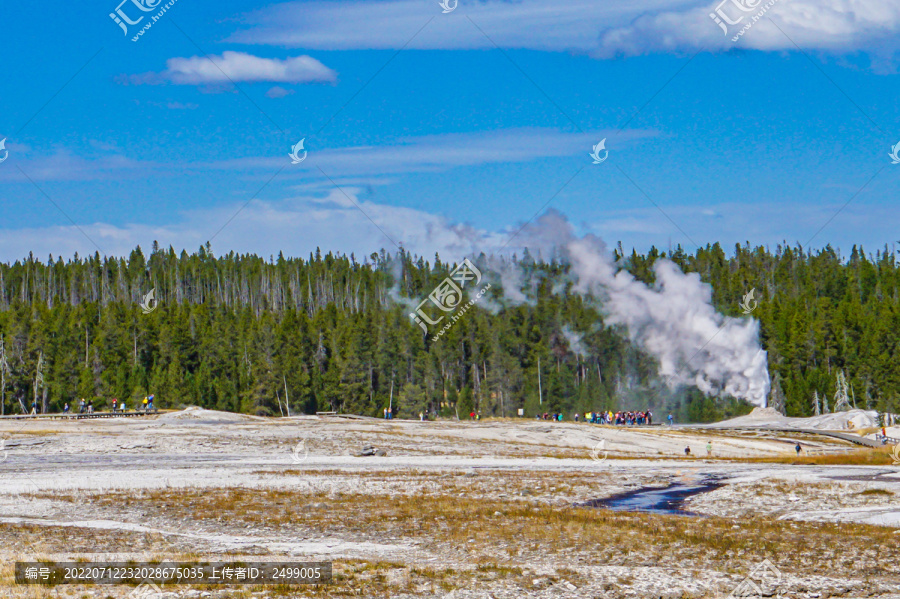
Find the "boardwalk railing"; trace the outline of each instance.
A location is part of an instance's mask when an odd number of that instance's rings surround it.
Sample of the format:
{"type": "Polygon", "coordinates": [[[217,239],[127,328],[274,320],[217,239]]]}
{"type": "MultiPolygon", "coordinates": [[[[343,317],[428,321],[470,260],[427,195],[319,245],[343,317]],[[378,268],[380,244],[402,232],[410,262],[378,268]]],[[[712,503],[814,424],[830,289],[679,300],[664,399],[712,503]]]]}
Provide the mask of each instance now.
{"type": "Polygon", "coordinates": [[[821,455],[828,455],[855,452],[857,450],[852,447],[840,447],[818,448],[803,447],[802,450],[804,454],[808,456],[821,455]]]}
{"type": "Polygon", "coordinates": [[[159,410],[155,408],[151,410],[137,410],[124,412],[120,411],[113,412],[73,413],[53,413],[30,415],[32,414],[21,414],[0,416],[0,420],[8,419],[13,420],[32,419],[30,420],[49,419],[60,419],[73,420],[103,418],[136,417],[159,414],[159,410]]]}
{"type": "Polygon", "coordinates": [[[881,442],[884,444],[891,444],[895,445],[900,444],[900,439],[879,434],[875,435],[876,440],[881,442]]]}

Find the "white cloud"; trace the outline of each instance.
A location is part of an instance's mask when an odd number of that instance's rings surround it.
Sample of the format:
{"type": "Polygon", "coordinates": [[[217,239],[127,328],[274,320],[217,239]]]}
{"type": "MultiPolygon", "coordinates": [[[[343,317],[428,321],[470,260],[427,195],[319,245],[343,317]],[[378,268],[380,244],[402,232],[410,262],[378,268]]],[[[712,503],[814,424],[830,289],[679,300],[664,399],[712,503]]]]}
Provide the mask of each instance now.
{"type": "MultiPolygon", "coordinates": [[[[793,43],[766,19],[770,16],[801,48],[840,51],[864,50],[888,55],[897,48],[896,33],[900,27],[900,4],[894,0],[777,0],[765,16],[735,43],[730,40],[741,25],[731,27],[726,35],[708,15],[720,7],[721,0],[638,0],[634,2],[599,2],[595,0],[522,0],[515,2],[500,0],[462,0],[452,15],[439,15],[409,41],[440,8],[417,0],[359,1],[344,2],[313,1],[276,4],[244,17],[249,27],[232,35],[233,42],[319,49],[378,49],[407,47],[421,49],[471,49],[492,48],[495,43],[504,48],[522,48],[552,51],[580,51],[600,58],[695,49],[726,50],[735,47],[763,50],[795,50],[793,43]],[[492,39],[488,40],[466,17],[470,18],[492,39]]],[[[732,19],[758,12],[742,12],[736,5],[761,8],[768,0],[727,0],[720,8],[732,19]]]]}
{"type": "Polygon", "coordinates": [[[128,77],[120,80],[132,84],[156,84],[166,82],[187,85],[226,85],[232,83],[251,82],[304,83],[334,83],[337,78],[337,73],[312,57],[305,55],[280,60],[260,57],[240,52],[226,51],[220,56],[195,56],[187,58],[174,57],[167,61],[167,69],[161,73],[147,73],[128,77]]]}
{"type": "MultiPolygon", "coordinates": [[[[211,242],[215,252],[220,255],[232,250],[267,255],[306,256],[318,246],[324,251],[353,252],[360,258],[380,249],[395,250],[394,242],[413,252],[429,257],[438,251],[446,260],[501,249],[521,222],[487,226],[454,222],[443,216],[417,209],[380,204],[365,198],[359,188],[347,187],[320,195],[305,195],[277,201],[253,200],[241,209],[244,201],[235,201],[218,207],[184,212],[176,222],[167,225],[88,223],[72,226],[7,229],[0,231],[0,261],[21,259],[30,251],[43,259],[48,255],[70,257],[77,251],[81,256],[98,251],[93,242],[109,255],[127,255],[137,244],[147,249],[155,239],[165,246],[194,251],[226,225],[211,242]]],[[[813,205],[782,203],[745,205],[724,203],[713,206],[664,206],[665,212],[701,245],[718,241],[728,253],[735,243],[767,244],[804,243],[839,209],[840,203],[813,205]],[[784,223],[784,227],[773,231],[772,222],[784,223]]],[[[611,243],[622,239],[624,246],[644,251],[652,245],[662,249],[680,244],[691,253],[694,246],[654,207],[618,211],[608,210],[581,225],[583,232],[596,232],[611,243]]],[[[811,247],[823,247],[827,242],[848,254],[851,245],[863,243],[870,253],[893,241],[898,209],[891,205],[874,205],[861,198],[844,209],[813,241],[811,247]]],[[[505,251],[520,252],[523,245],[544,250],[557,240],[551,237],[536,239],[522,233],[505,251]]]]}
{"type": "Polygon", "coordinates": [[[172,110],[192,110],[197,109],[200,105],[193,103],[170,102],[165,103],[165,107],[172,110]]]}
{"type": "MultiPolygon", "coordinates": [[[[464,17],[469,16],[501,47],[555,50],[588,50],[596,47],[598,33],[605,28],[626,24],[640,13],[630,3],[589,0],[522,0],[515,2],[496,0],[462,0],[451,15],[441,15],[437,0],[425,3],[420,0],[352,1],[341,2],[319,1],[276,4],[246,16],[246,22],[252,27],[236,33],[228,40],[234,42],[320,49],[393,49],[402,47],[426,49],[494,48],[493,43],[464,17]],[[429,19],[436,16],[434,20],[411,40],[429,19]]],[[[644,10],[659,10],[677,6],[684,0],[641,0],[644,10]]]]}
{"type": "Polygon", "coordinates": [[[265,95],[268,97],[273,99],[285,97],[294,93],[294,91],[286,89],[280,86],[274,86],[267,91],[265,95]]]}
{"type": "MultiPolygon", "coordinates": [[[[384,185],[396,180],[396,175],[423,172],[444,172],[455,168],[504,163],[521,163],[572,156],[586,157],[592,145],[602,138],[608,137],[607,146],[613,153],[634,141],[657,136],[654,130],[628,129],[617,135],[612,130],[572,133],[546,128],[516,128],[491,131],[408,137],[384,145],[335,148],[320,148],[308,140],[309,159],[284,171],[280,178],[301,177],[307,187],[321,189],[323,180],[330,189],[331,183],[321,175],[318,166],[333,178],[340,178],[354,185],[384,185]]],[[[159,162],[127,158],[118,147],[90,142],[92,146],[105,151],[88,156],[75,155],[69,148],[54,148],[50,151],[38,151],[19,144],[6,145],[28,176],[35,180],[70,180],[125,179],[137,176],[146,177],[149,171],[169,175],[187,170],[213,173],[223,170],[248,171],[258,169],[274,171],[288,162],[289,147],[274,147],[268,156],[252,156],[209,162],[159,162]]],[[[17,169],[0,169],[0,181],[25,181],[17,169]]]]}
{"type": "Polygon", "coordinates": [[[692,49],[726,50],[732,47],[770,51],[795,50],[795,45],[805,49],[836,51],[873,50],[877,52],[891,51],[885,45],[897,45],[888,39],[900,30],[900,3],[874,0],[727,0],[713,0],[686,6],[678,10],[642,16],[629,25],[604,31],[595,55],[605,58],[620,54],[631,55],[692,49]],[[738,32],[749,24],[753,25],[734,42],[738,32]],[[710,14],[716,14],[724,25],[717,24],[710,14]],[[754,22],[760,11],[766,11],[754,22]]]}
{"type": "MultiPolygon", "coordinates": [[[[283,174],[289,175],[293,172],[301,173],[307,179],[311,170],[317,176],[320,168],[331,176],[385,175],[418,172],[437,172],[462,167],[501,163],[521,163],[544,159],[574,156],[583,156],[587,161],[591,146],[603,138],[608,138],[607,147],[612,153],[636,140],[657,136],[653,130],[626,130],[617,135],[612,130],[571,133],[547,128],[513,128],[494,131],[435,135],[403,138],[392,144],[335,148],[317,148],[314,140],[305,144],[310,156],[303,164],[283,174]]],[[[257,157],[218,161],[203,166],[220,169],[276,168],[284,162],[280,155],[270,158],[257,157]]]]}
{"type": "Polygon", "coordinates": [[[809,243],[809,247],[820,248],[829,244],[848,253],[853,244],[863,244],[867,252],[874,252],[896,239],[890,223],[895,222],[900,212],[895,206],[877,204],[880,194],[865,193],[843,208],[846,199],[813,204],[786,202],[724,203],[709,205],[660,205],[665,214],[652,206],[607,211],[600,217],[585,224],[586,228],[609,241],[622,240],[626,246],[646,250],[652,245],[664,250],[679,244],[691,253],[696,249],[690,239],[701,245],[720,242],[726,252],[730,252],[735,244],[768,245],[774,250],[774,245],[786,243],[792,245],[809,243]]]}
{"type": "Polygon", "coordinates": [[[435,251],[459,256],[484,243],[499,247],[506,236],[457,223],[450,223],[444,217],[419,210],[374,203],[360,198],[358,189],[344,188],[343,193],[334,189],[325,197],[301,197],[280,201],[254,200],[239,211],[244,202],[237,202],[215,208],[185,212],[179,222],[160,226],[132,223],[120,226],[104,223],[3,230],[0,236],[0,261],[20,259],[30,251],[43,259],[49,255],[71,257],[76,251],[81,255],[91,254],[99,248],[108,255],[127,255],[137,244],[148,249],[155,239],[162,245],[193,251],[213,236],[221,226],[227,224],[212,241],[213,250],[220,255],[229,251],[250,252],[265,256],[283,251],[286,255],[306,256],[317,247],[347,253],[354,252],[360,257],[382,248],[395,251],[394,241],[413,251],[423,251],[430,256],[435,251]]]}
{"type": "MultiPolygon", "coordinates": [[[[77,155],[67,148],[54,148],[52,152],[46,155],[37,156],[32,150],[20,150],[16,145],[15,162],[28,177],[35,181],[83,181],[109,179],[122,179],[136,176],[148,169],[156,168],[159,164],[151,162],[143,162],[129,158],[119,153],[109,153],[87,157],[77,155]]],[[[5,168],[0,171],[0,181],[9,182],[27,182],[27,178],[16,168],[5,168]]],[[[99,150],[116,150],[116,148],[88,142],[99,150]]]]}

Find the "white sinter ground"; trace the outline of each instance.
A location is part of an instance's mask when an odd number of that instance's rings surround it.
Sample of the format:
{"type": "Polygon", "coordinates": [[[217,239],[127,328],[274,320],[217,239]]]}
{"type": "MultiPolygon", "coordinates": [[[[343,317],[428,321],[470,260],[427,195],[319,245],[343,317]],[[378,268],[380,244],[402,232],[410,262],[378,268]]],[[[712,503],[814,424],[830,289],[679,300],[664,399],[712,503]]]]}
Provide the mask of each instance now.
{"type": "MultiPolygon", "coordinates": [[[[459,569],[472,564],[449,547],[446,554],[409,534],[359,535],[340,533],[292,532],[260,525],[243,525],[168,513],[172,505],[148,505],[140,500],[142,490],[173,490],[187,498],[187,510],[204,495],[235,487],[254,492],[284,491],[307,505],[309,511],[337,509],[349,497],[375,497],[383,505],[418,493],[437,494],[464,480],[459,501],[502,500],[510,505],[569,509],[573,504],[646,487],[688,486],[715,479],[723,486],[687,499],[685,508],[696,513],[735,518],[737,522],[760,517],[773,521],[850,522],[900,528],[900,466],[823,466],[744,461],[750,459],[792,457],[798,441],[806,452],[837,454],[856,451],[856,446],[844,440],[789,429],[832,429],[845,432],[873,426],[871,413],[857,411],[808,419],[787,419],[764,409],[713,427],[673,427],[631,428],[519,419],[472,422],[426,422],[350,417],[263,418],[191,408],[182,411],[132,419],[58,420],[1,420],[0,433],[5,439],[6,458],[0,462],[0,530],[27,525],[42,530],[68,530],[77,537],[112,534],[158,538],[183,551],[199,555],[258,553],[309,559],[388,561],[414,564],[457,563],[459,569]],[[111,508],[96,498],[136,496],[111,508]],[[367,445],[385,451],[385,456],[359,456],[367,445]]],[[[646,593],[675,588],[689,592],[692,576],[674,571],[646,576],[646,593]]],[[[121,540],[103,549],[103,559],[146,555],[121,540]]],[[[495,597],[529,596],[522,590],[506,596],[499,587],[491,591],[495,597]]],[[[618,566],[608,563],[596,571],[612,577],[618,566]]],[[[532,563],[527,570],[537,577],[542,568],[532,563]]]]}

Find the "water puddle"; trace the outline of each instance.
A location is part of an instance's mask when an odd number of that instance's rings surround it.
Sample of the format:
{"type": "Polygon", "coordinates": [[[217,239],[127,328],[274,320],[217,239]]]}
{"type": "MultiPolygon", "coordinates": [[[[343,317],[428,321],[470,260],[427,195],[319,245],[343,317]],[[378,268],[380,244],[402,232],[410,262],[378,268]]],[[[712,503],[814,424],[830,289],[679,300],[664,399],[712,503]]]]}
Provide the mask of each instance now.
{"type": "Polygon", "coordinates": [[[897,474],[897,470],[889,469],[891,470],[883,470],[873,473],[854,475],[845,475],[831,476],[825,477],[831,480],[850,481],[877,482],[895,482],[892,478],[885,479],[879,477],[886,477],[897,474]]]}
{"type": "Polygon", "coordinates": [[[626,511],[637,511],[660,514],[699,516],[684,509],[684,501],[689,497],[717,489],[723,484],[714,477],[709,477],[695,484],[674,483],[666,487],[644,487],[636,490],[620,493],[607,498],[591,500],[575,504],[578,507],[590,507],[626,511]]]}

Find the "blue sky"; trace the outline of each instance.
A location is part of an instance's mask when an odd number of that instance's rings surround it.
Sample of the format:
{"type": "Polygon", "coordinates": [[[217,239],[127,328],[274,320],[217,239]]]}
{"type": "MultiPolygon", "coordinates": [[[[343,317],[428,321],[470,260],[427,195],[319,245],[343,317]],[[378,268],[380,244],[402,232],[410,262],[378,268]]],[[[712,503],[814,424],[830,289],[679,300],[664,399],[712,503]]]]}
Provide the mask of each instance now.
{"type": "Polygon", "coordinates": [[[639,0],[627,3],[463,0],[446,15],[436,0],[282,2],[178,0],[135,41],[131,40],[167,3],[159,0],[112,1],[49,7],[38,16],[26,5],[6,4],[0,24],[8,58],[0,64],[0,136],[10,154],[0,165],[0,259],[95,252],[120,255],[154,241],[191,251],[210,238],[215,252],[304,255],[318,247],[362,255],[398,243],[427,256],[497,250],[505,244],[511,231],[548,208],[559,210],[580,230],[641,250],[672,245],[810,243],[813,247],[864,245],[870,252],[900,240],[896,194],[900,168],[887,155],[900,140],[897,63],[900,8],[869,0],[802,0],[703,2],[692,0],[639,0]],[[587,154],[604,137],[610,157],[596,166],[587,154]],[[717,9],[731,20],[745,17],[725,34],[709,15],[717,9]],[[309,155],[294,165],[288,154],[302,137],[309,155]],[[125,34],[109,15],[118,9],[132,21],[125,34]],[[731,38],[760,10],[768,11],[734,43],[731,38]]]}

